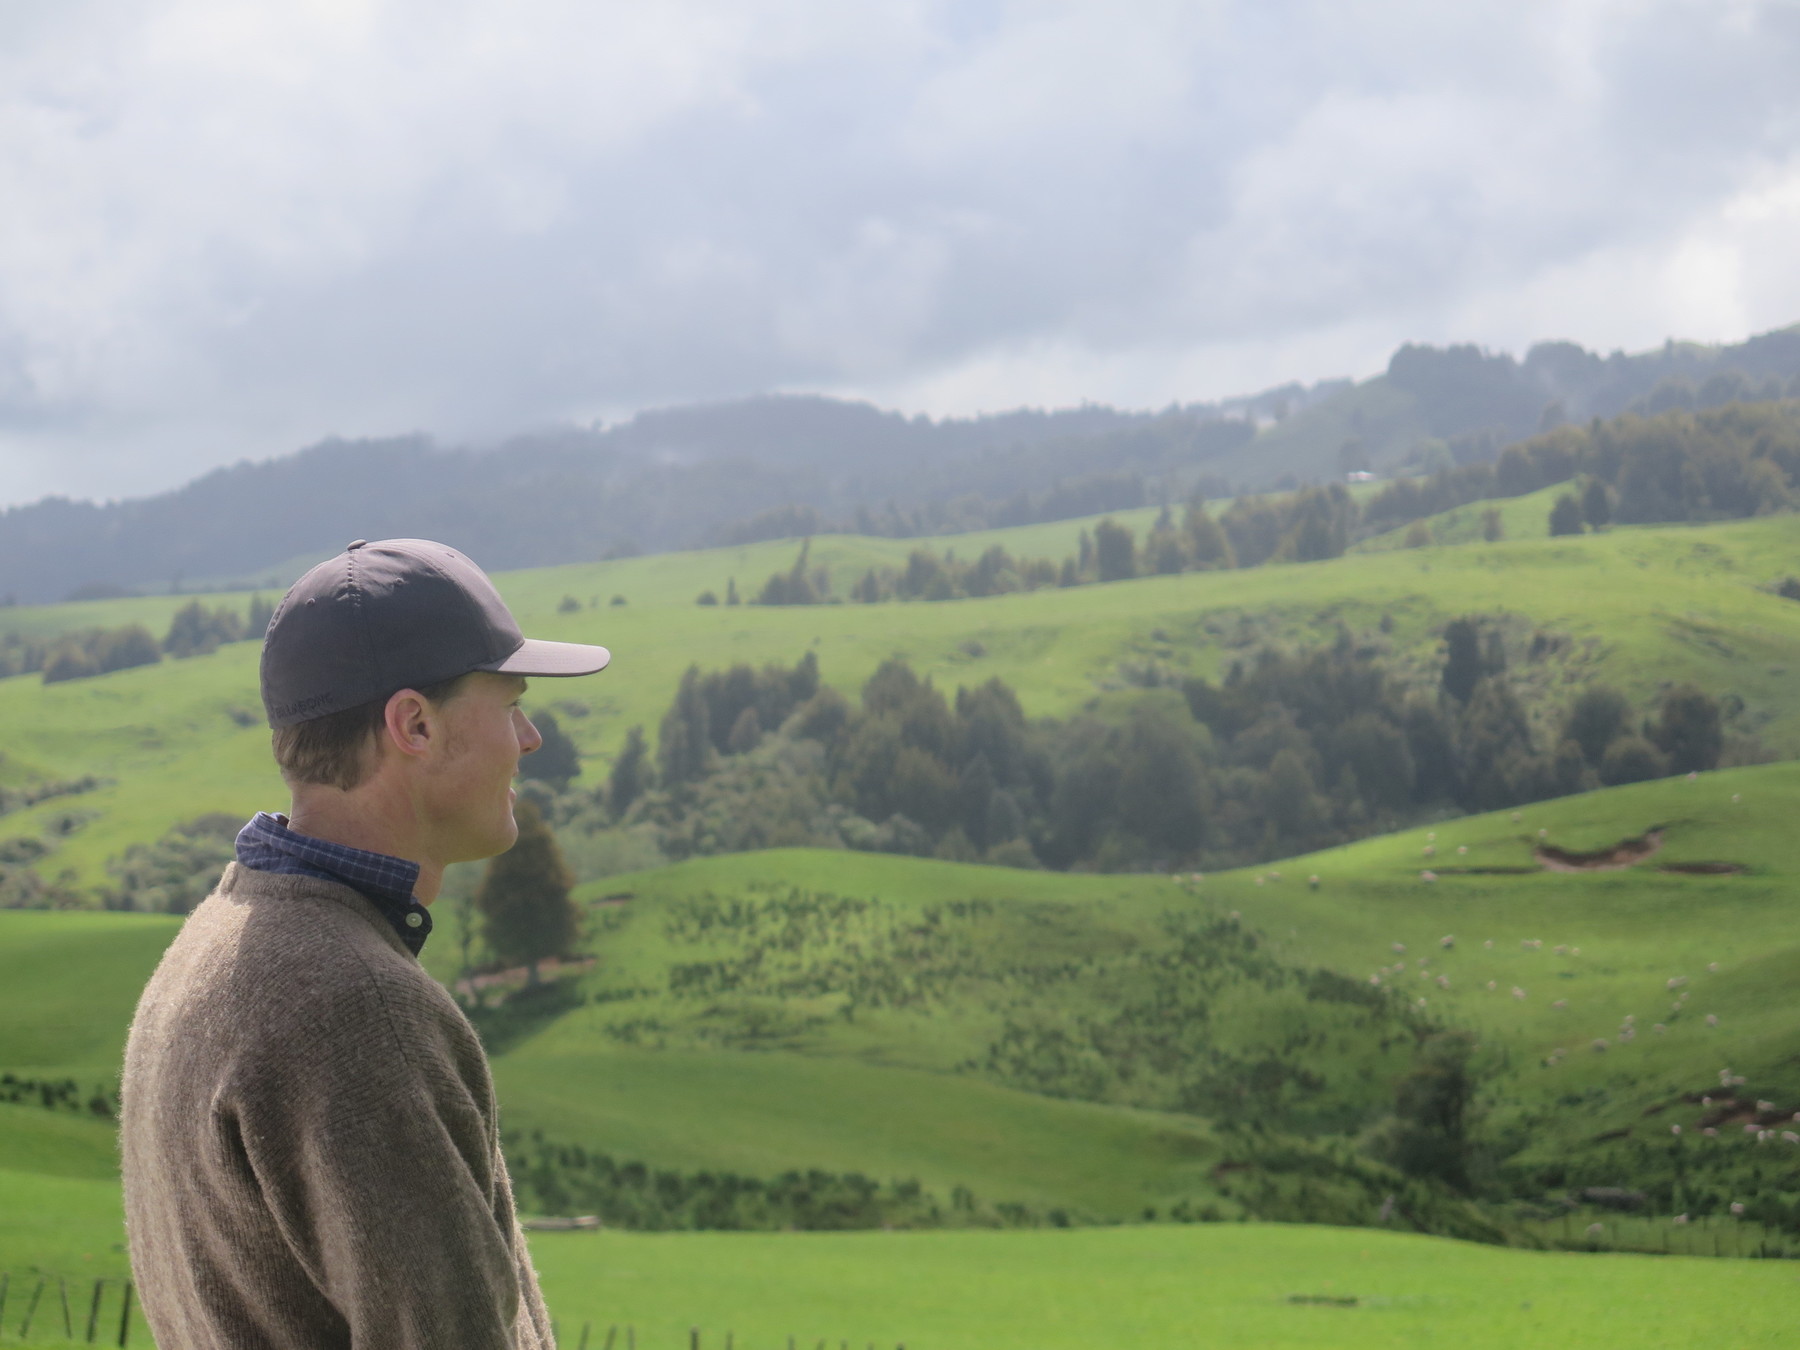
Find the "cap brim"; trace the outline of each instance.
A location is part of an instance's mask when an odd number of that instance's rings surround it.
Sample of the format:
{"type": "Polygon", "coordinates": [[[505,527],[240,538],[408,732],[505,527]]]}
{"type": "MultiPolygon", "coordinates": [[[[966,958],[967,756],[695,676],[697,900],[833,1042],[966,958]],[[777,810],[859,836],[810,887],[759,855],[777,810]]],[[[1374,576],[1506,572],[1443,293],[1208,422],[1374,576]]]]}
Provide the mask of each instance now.
{"type": "Polygon", "coordinates": [[[539,677],[566,677],[588,675],[604,669],[610,661],[610,652],[602,646],[525,639],[519,648],[503,661],[481,668],[493,672],[539,677]]]}

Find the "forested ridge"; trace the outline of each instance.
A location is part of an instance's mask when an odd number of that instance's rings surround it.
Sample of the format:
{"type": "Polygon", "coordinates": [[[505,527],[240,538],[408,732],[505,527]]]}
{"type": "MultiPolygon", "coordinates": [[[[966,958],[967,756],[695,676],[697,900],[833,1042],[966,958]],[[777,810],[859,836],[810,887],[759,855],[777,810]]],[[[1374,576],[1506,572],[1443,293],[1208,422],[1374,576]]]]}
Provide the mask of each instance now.
{"type": "Polygon", "coordinates": [[[578,784],[569,769],[524,767],[583,875],[698,855],[789,845],[837,847],[1031,867],[1083,870],[1224,869],[1306,852],[1425,821],[1768,757],[1740,720],[1744,709],[1691,686],[1669,685],[1644,708],[1602,683],[1546,678],[1552,667],[1579,669],[1583,656],[1568,639],[1504,616],[1471,615],[1445,625],[1439,663],[1426,676],[1398,661],[1380,633],[1349,633],[1316,647],[1244,646],[1218,681],[1140,670],[1140,684],[1093,701],[1088,712],[1066,719],[1027,719],[1014,692],[999,678],[947,693],[895,658],[879,667],[854,701],[824,683],[811,653],[796,665],[686,672],[652,743],[635,729],[604,783],[578,784]]]}
{"type": "Polygon", "coordinates": [[[1794,397],[1800,374],[1800,329],[1783,329],[1726,348],[1672,343],[1651,353],[1598,355],[1568,343],[1540,343],[1520,359],[1467,347],[1404,346],[1374,379],[1285,385],[1251,396],[1136,413],[1095,406],[935,421],[812,396],[771,397],[647,412],[615,427],[568,427],[480,449],[440,447],[427,436],[334,440],[262,463],[240,462],[153,497],[104,504],[53,498],[0,511],[0,594],[22,603],[205,584],[285,586],[302,560],[332,553],[351,537],[446,536],[494,570],[832,531],[911,537],[1074,517],[1205,496],[1239,496],[1338,480],[1349,470],[1413,476],[1492,462],[1504,447],[1543,430],[1633,412],[1645,415],[1794,397]]]}

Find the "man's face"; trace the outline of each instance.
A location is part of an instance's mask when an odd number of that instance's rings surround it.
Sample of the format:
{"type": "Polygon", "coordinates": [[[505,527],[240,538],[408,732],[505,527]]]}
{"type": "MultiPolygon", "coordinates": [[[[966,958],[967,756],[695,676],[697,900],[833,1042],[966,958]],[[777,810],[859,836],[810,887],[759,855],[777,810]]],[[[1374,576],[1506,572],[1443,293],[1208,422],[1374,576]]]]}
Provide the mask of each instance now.
{"type": "Polygon", "coordinates": [[[470,861],[490,857],[509,849],[518,835],[512,811],[514,796],[512,784],[520,756],[538,749],[543,740],[519,706],[527,682],[516,676],[475,672],[454,696],[437,706],[446,734],[443,751],[434,763],[426,784],[428,813],[445,862],[470,861]]]}

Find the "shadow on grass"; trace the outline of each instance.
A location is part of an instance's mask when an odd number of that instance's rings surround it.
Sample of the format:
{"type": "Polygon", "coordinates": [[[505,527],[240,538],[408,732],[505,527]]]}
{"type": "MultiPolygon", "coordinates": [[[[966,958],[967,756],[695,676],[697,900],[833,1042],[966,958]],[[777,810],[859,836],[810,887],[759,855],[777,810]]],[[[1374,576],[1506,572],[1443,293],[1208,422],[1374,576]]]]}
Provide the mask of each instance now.
{"type": "Polygon", "coordinates": [[[509,996],[497,1006],[468,1009],[469,1016],[489,1054],[496,1057],[585,1001],[576,978],[563,978],[523,988],[509,996]]]}

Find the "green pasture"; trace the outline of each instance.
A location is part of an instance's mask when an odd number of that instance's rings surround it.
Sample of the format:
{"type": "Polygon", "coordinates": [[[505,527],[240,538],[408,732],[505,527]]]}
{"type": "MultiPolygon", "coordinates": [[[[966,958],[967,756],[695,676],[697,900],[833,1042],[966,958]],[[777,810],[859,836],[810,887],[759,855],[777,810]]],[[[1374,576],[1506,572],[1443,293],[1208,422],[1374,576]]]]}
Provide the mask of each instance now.
{"type": "MultiPolygon", "coordinates": [[[[958,900],[987,900],[998,916],[1050,904],[1061,917],[1030,942],[1102,945],[1139,939],[1164,912],[1237,913],[1282,960],[1397,983],[1444,1024],[1474,1029],[1498,1066],[1483,1106],[1490,1129],[1520,1129],[1524,1157],[1572,1155],[1614,1132],[1667,1144],[1672,1123],[1692,1127],[1722,1067],[1748,1077],[1747,1092],[1800,1106],[1800,1022],[1792,974],[1800,951],[1790,834],[1800,806],[1800,765],[1783,764],[1638,785],[1432,826],[1266,867],[1209,877],[1055,875],[848,852],[782,851],[704,859],[588,886],[581,898],[632,897],[589,907],[600,964],[578,980],[584,994],[663,985],[684,949],[670,938],[669,917],[699,897],[748,897],[781,887],[875,898],[902,914],[958,900]],[[1577,851],[1605,846],[1660,825],[1663,849],[1631,869],[1565,874],[1527,869],[1538,838],[1577,851]],[[1702,861],[1742,866],[1727,876],[1657,870],[1702,861]]],[[[1581,1346],[1682,1346],[1722,1326],[1751,1345],[1785,1334],[1800,1288],[1792,1263],[1515,1251],[1360,1229],[1228,1223],[992,1232],[724,1235],[537,1234],[533,1244],[567,1345],[580,1325],[632,1325],[646,1350],[702,1327],[709,1346],[833,1342],[936,1345],[1156,1344],[1202,1336],[1219,1345],[1517,1345],[1556,1337],[1581,1346]]],[[[1018,1092],[953,1069],[991,1022],[990,991],[970,990],[922,1015],[899,1008],[843,1022],[829,1015],[753,1050],[658,1002],[587,1000],[527,1028],[494,1058],[505,1124],[668,1168],[764,1175],[795,1166],[857,1171],[1110,1219],[1212,1192],[1222,1145],[1204,1120],[1018,1092]],[[662,1008],[668,1043],[623,1044],[605,1024],[662,1008]]],[[[130,914],[0,912],[0,1070],[101,1081],[112,1070],[135,993],[178,921],[130,914]]],[[[50,1271],[80,1288],[124,1274],[109,1126],[71,1114],[0,1106],[0,1269],[50,1271]]],[[[1706,1253],[1714,1228],[1674,1229],[1610,1218],[1602,1240],[1706,1253]]],[[[1683,1148],[1753,1151],[1765,1165],[1793,1169],[1787,1145],[1688,1134],[1683,1148]]],[[[714,1026],[817,1012],[811,1004],[757,1008],[721,1000],[714,1026]]],[[[1750,1252],[1743,1231],[1727,1229],[1722,1252],[1750,1252]]]]}
{"type": "MultiPolygon", "coordinates": [[[[900,655],[948,689],[1000,676],[1017,690],[1029,714],[1066,716],[1122,680],[1121,663],[1216,676],[1232,658],[1262,641],[1324,641],[1341,624],[1369,632],[1386,619],[1399,654],[1423,670],[1435,659],[1439,626],[1462,612],[1507,612],[1572,640],[1565,658],[1537,673],[1551,696],[1588,679],[1608,679],[1642,702],[1666,681],[1688,680],[1743,701],[1745,723],[1776,753],[1800,751],[1800,707],[1789,671],[1800,670],[1800,607],[1771,593],[1800,557],[1800,516],[1707,526],[1622,529],[1568,539],[1537,538],[1358,554],[1322,563],[1164,577],[953,602],[784,608],[695,606],[693,595],[734,575],[743,583],[792,562],[792,541],[503,574],[498,581],[526,628],[545,637],[604,643],[616,652],[612,668],[591,680],[537,682],[527,706],[554,709],[589,761],[586,781],[597,781],[631,724],[655,729],[686,666],[792,660],[815,650],[827,682],[853,693],[884,658],[900,655]]],[[[100,776],[107,784],[80,797],[54,799],[0,820],[0,836],[43,833],[55,850],[38,866],[49,877],[67,868],[79,888],[106,884],[106,860],[206,810],[240,814],[283,801],[257,717],[256,646],[244,642],[206,656],[46,687],[31,675],[0,681],[0,730],[9,778],[100,776]]],[[[974,549],[987,535],[899,542],[834,536],[813,541],[813,558],[846,576],[919,545],[974,549]]],[[[1073,531],[1082,521],[993,533],[1022,550],[1032,531],[1073,531]]],[[[164,597],[108,605],[160,607],[164,597]]]]}
{"type": "Polygon", "coordinates": [[[1555,501],[1572,490],[1570,484],[1564,483],[1522,496],[1474,502],[1377,535],[1352,546],[1351,553],[1380,552],[1403,548],[1415,525],[1423,527],[1431,544],[1441,546],[1483,542],[1484,517],[1490,509],[1499,512],[1503,540],[1526,540],[1548,538],[1548,518],[1555,501]]]}
{"type": "MultiPolygon", "coordinates": [[[[1521,1251],[1375,1231],[1259,1223],[1002,1232],[807,1234],[536,1233],[531,1248],[563,1345],[574,1350],[585,1325],[597,1350],[611,1326],[646,1350],[682,1350],[697,1327],[703,1349],[783,1350],[787,1343],[906,1345],[916,1350],[1205,1344],[1218,1347],[1501,1346],[1560,1343],[1596,1350],[1691,1347],[1727,1330],[1733,1345],[1786,1345],[1800,1297],[1800,1269],[1788,1262],[1521,1251]]],[[[56,1280],[67,1283],[78,1343],[94,1280],[105,1279],[101,1325],[116,1335],[120,1281],[126,1277],[116,1184],[0,1171],[0,1268],[13,1274],[4,1330],[12,1341],[38,1275],[50,1276],[28,1344],[63,1347],[56,1280]]],[[[133,1345],[149,1344],[141,1316],[134,1318],[133,1345]]]]}
{"type": "Polygon", "coordinates": [[[1296,1226],[1216,1224],[1010,1233],[693,1235],[541,1234],[532,1249],[565,1345],[575,1346],[583,1322],[594,1327],[593,1348],[611,1325],[632,1326],[643,1350],[680,1350],[692,1326],[702,1329],[702,1347],[777,1350],[788,1344],[906,1345],[908,1350],[1195,1345],[1223,1347],[1507,1347],[1558,1344],[1593,1350],[1692,1347],[1728,1330],[1734,1344],[1787,1344],[1800,1297],[1800,1272],[1792,1263],[1533,1253],[1383,1233],[1296,1226]]]}

